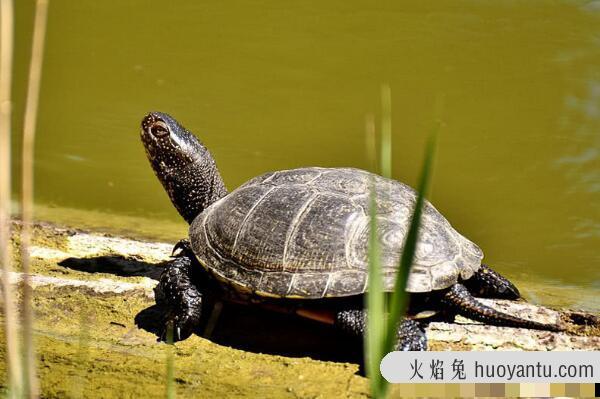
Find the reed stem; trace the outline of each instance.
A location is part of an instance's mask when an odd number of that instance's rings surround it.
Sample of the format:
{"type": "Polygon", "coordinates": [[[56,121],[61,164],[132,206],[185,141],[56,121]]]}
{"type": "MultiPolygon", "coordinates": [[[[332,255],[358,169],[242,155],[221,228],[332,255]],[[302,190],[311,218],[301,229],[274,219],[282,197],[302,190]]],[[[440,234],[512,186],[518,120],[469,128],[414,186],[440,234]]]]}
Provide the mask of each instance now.
{"type": "Polygon", "coordinates": [[[11,194],[11,124],[12,108],[11,91],[12,79],[14,12],[12,0],[0,0],[0,246],[3,275],[2,276],[2,288],[5,336],[8,391],[8,397],[20,397],[22,393],[22,375],[19,354],[19,343],[17,337],[17,325],[15,305],[15,298],[12,291],[10,276],[12,269],[10,212],[11,194]]]}
{"type": "Polygon", "coordinates": [[[32,335],[33,325],[33,313],[31,305],[31,287],[29,283],[30,263],[30,255],[29,250],[31,238],[31,226],[33,219],[34,161],[34,146],[42,68],[47,18],[48,0],[37,0],[36,4],[30,64],[24,116],[22,159],[22,193],[21,204],[22,214],[21,245],[20,249],[23,274],[23,297],[22,304],[23,326],[23,385],[28,397],[39,397],[39,389],[36,372],[35,357],[35,348],[32,335]]]}

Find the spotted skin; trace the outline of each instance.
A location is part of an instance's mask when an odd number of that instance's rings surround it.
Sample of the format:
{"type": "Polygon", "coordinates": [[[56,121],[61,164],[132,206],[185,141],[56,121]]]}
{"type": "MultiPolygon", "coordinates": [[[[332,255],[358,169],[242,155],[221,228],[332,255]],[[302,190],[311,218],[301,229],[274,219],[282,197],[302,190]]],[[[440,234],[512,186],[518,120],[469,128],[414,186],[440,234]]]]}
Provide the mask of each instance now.
{"type": "Polygon", "coordinates": [[[190,336],[196,328],[200,325],[202,316],[203,294],[202,290],[206,285],[206,276],[201,274],[201,270],[194,257],[185,246],[187,242],[183,241],[176,245],[175,250],[181,249],[180,253],[169,263],[160,276],[158,285],[154,289],[157,303],[167,305],[167,311],[161,324],[159,335],[160,340],[167,341],[167,330],[172,327],[173,335],[173,341],[183,340],[190,336]]]}
{"type": "MultiPolygon", "coordinates": [[[[151,165],[181,216],[190,224],[190,242],[183,241],[176,246],[177,256],[165,267],[156,290],[157,301],[168,306],[160,336],[165,339],[167,327],[172,326],[175,341],[187,338],[201,324],[203,303],[210,303],[215,294],[226,300],[256,304],[270,300],[281,301],[292,313],[319,300],[335,302],[335,327],[356,336],[365,334],[366,313],[355,306],[367,289],[368,251],[368,199],[372,182],[377,194],[378,235],[381,243],[383,281],[386,292],[392,289],[409,218],[416,196],[413,189],[401,183],[352,168],[306,168],[268,173],[253,179],[229,194],[210,153],[196,137],[166,113],[152,112],[142,120],[141,138],[151,165]]],[[[521,319],[496,311],[474,299],[468,291],[484,296],[513,299],[520,297],[518,290],[508,280],[481,263],[483,254],[479,247],[458,233],[429,202],[425,202],[419,240],[406,291],[415,295],[426,295],[433,305],[488,324],[556,331],[559,327],[521,319]]],[[[425,350],[427,341],[420,323],[405,318],[398,327],[398,350],[425,350]]]]}
{"type": "Polygon", "coordinates": [[[141,122],[141,139],[144,144],[147,156],[156,175],[158,177],[174,205],[183,218],[189,223],[206,208],[219,199],[227,195],[227,191],[213,158],[207,148],[191,133],[182,126],[173,118],[165,113],[151,112],[141,122]]]}
{"type": "MultiPolygon", "coordinates": [[[[427,339],[424,331],[421,325],[416,321],[408,319],[403,319],[399,324],[397,331],[397,341],[395,346],[395,350],[402,351],[419,351],[426,350],[427,346],[427,339]]],[[[334,326],[347,334],[356,336],[362,338],[366,332],[367,320],[367,312],[363,309],[349,309],[338,312],[335,317],[334,326]]]]}
{"type": "Polygon", "coordinates": [[[521,297],[519,290],[507,279],[484,264],[482,264],[478,271],[469,279],[463,283],[472,293],[479,297],[505,299],[515,300],[521,297]]]}
{"type": "Polygon", "coordinates": [[[458,283],[453,286],[444,293],[441,300],[442,306],[470,319],[482,322],[486,324],[509,327],[534,329],[552,331],[560,331],[559,325],[551,324],[545,324],[520,318],[500,312],[490,307],[483,304],[473,297],[466,287],[462,284],[458,283]]]}
{"type": "Polygon", "coordinates": [[[427,338],[423,327],[418,321],[407,319],[402,320],[398,331],[397,342],[395,348],[398,351],[423,351],[427,349],[427,338]]]}

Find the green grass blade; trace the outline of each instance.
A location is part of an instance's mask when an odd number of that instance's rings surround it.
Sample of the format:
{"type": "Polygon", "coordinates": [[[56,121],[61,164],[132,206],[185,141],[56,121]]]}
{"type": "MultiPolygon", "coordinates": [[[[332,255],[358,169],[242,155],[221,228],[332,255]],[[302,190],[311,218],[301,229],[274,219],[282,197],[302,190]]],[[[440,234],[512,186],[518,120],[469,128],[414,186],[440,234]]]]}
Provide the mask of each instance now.
{"type": "Polygon", "coordinates": [[[391,108],[391,90],[390,86],[386,84],[381,87],[382,115],[381,138],[380,166],[381,176],[388,178],[392,178],[392,131],[391,108]]]}
{"type": "Polygon", "coordinates": [[[385,296],[382,283],[381,272],[380,243],[377,236],[376,195],[374,182],[371,182],[370,207],[370,229],[368,253],[369,259],[369,272],[368,277],[369,287],[367,297],[367,309],[368,315],[367,322],[366,347],[367,351],[366,358],[367,374],[370,378],[371,392],[375,398],[383,397],[382,385],[383,379],[380,373],[379,366],[383,355],[381,343],[384,338],[384,334],[386,329],[385,322],[385,296]]]}
{"type": "Polygon", "coordinates": [[[91,316],[87,311],[82,311],[80,315],[79,326],[78,348],[75,359],[76,365],[75,375],[70,386],[71,388],[70,397],[77,398],[83,398],[86,384],[87,364],[89,360],[90,344],[90,337],[89,326],[91,322],[91,316]]]}
{"type": "Polygon", "coordinates": [[[427,144],[424,161],[418,188],[418,194],[410,224],[405,241],[395,282],[394,291],[391,296],[390,311],[386,334],[381,351],[385,354],[393,350],[394,345],[396,338],[396,331],[399,320],[405,314],[408,300],[408,295],[406,291],[406,287],[417,244],[423,206],[424,200],[429,184],[430,175],[435,149],[437,138],[438,125],[436,125],[433,132],[427,144]]]}
{"type": "MultiPolygon", "coordinates": [[[[367,373],[370,379],[371,394],[376,398],[385,398],[390,384],[380,375],[379,366],[384,355],[392,351],[397,337],[397,326],[401,317],[405,314],[408,303],[407,283],[416,250],[418,240],[423,204],[429,186],[430,174],[433,162],[439,124],[435,124],[434,130],[427,144],[418,190],[418,195],[414,206],[413,213],[401,256],[393,292],[389,301],[390,309],[388,314],[388,297],[384,291],[381,274],[381,251],[377,231],[377,203],[375,182],[371,180],[370,205],[370,229],[368,258],[369,256],[369,287],[366,298],[368,315],[365,348],[365,354],[367,373]]],[[[392,172],[391,129],[391,92],[389,86],[385,85],[382,88],[382,130],[380,150],[380,173],[385,177],[391,178],[392,172]]],[[[375,125],[373,119],[367,119],[367,128],[368,150],[374,165],[376,164],[375,135],[375,125]]]]}
{"type": "MultiPolygon", "coordinates": [[[[365,367],[370,380],[372,394],[374,398],[384,397],[380,391],[382,377],[379,370],[379,365],[382,357],[381,344],[385,330],[385,298],[382,286],[379,242],[377,236],[376,201],[376,192],[373,179],[370,186],[370,230],[368,251],[369,269],[368,277],[369,287],[366,297],[366,305],[368,317],[367,322],[367,332],[364,343],[365,353],[365,367]]],[[[366,134],[368,155],[371,166],[376,167],[375,123],[372,115],[368,115],[366,123],[366,134]]]]}
{"type": "Polygon", "coordinates": [[[167,327],[167,346],[166,369],[166,399],[175,399],[174,373],[174,352],[175,348],[173,344],[173,324],[169,324],[167,327]]]}

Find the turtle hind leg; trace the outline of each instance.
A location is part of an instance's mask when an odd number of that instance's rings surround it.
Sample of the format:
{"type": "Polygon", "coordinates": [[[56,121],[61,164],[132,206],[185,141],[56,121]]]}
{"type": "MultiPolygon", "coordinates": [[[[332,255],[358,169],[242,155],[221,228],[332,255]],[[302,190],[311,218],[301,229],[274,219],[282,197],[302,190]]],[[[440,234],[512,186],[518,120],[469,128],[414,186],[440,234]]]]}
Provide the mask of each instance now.
{"type": "Polygon", "coordinates": [[[183,340],[190,336],[200,323],[202,312],[202,294],[198,287],[203,279],[195,274],[194,269],[199,269],[195,263],[195,258],[184,248],[176,257],[167,264],[160,277],[158,285],[154,288],[156,303],[166,305],[167,309],[160,326],[159,335],[160,340],[166,341],[168,330],[172,329],[173,341],[183,340]]]}
{"type": "Polygon", "coordinates": [[[427,349],[427,338],[424,330],[420,323],[410,319],[403,319],[398,328],[398,339],[395,350],[400,351],[423,351],[427,349]]]}
{"type": "Polygon", "coordinates": [[[474,320],[482,322],[491,325],[510,327],[555,331],[561,331],[560,326],[553,324],[546,324],[523,319],[497,311],[497,310],[483,304],[471,295],[464,285],[457,283],[445,292],[441,300],[442,304],[447,308],[456,313],[474,320]]]}
{"type": "Polygon", "coordinates": [[[483,263],[477,272],[470,278],[462,282],[468,289],[476,295],[481,297],[516,300],[521,297],[519,290],[507,279],[483,263]]]}
{"type": "MultiPolygon", "coordinates": [[[[418,322],[408,319],[402,319],[397,328],[397,342],[394,350],[403,351],[423,351],[427,349],[427,339],[424,330],[418,322]]],[[[334,321],[334,326],[344,332],[359,337],[363,337],[366,332],[367,324],[367,312],[363,309],[345,309],[337,312],[334,321]]]]}

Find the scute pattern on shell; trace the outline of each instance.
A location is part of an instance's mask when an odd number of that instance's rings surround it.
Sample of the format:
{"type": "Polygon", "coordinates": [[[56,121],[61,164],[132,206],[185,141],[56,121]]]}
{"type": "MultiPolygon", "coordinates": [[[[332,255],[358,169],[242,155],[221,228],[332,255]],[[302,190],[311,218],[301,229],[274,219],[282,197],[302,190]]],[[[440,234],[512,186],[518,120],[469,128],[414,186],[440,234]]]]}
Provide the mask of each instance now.
{"type": "MultiPolygon", "coordinates": [[[[241,290],[265,296],[297,298],[314,298],[348,296],[364,293],[367,288],[367,259],[369,228],[368,206],[370,183],[374,182],[377,195],[378,234],[381,244],[384,288],[390,292],[393,288],[397,267],[409,220],[416,197],[415,191],[405,184],[352,168],[304,168],[264,174],[249,181],[205,210],[190,226],[190,237],[193,249],[201,263],[218,278],[241,290]]],[[[425,292],[446,288],[457,282],[458,278],[468,279],[480,266],[483,255],[479,247],[458,233],[430,203],[426,201],[415,259],[406,290],[410,292],[425,292]]]]}

